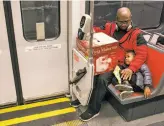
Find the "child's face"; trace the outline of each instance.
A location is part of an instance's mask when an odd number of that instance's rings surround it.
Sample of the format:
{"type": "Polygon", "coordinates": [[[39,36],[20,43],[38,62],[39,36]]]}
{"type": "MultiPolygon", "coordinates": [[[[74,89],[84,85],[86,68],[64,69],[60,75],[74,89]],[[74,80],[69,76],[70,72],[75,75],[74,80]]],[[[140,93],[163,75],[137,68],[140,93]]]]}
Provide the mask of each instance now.
{"type": "Polygon", "coordinates": [[[128,52],[127,54],[126,52],[125,59],[125,64],[129,65],[134,58],[134,55],[132,53],[128,52]]]}

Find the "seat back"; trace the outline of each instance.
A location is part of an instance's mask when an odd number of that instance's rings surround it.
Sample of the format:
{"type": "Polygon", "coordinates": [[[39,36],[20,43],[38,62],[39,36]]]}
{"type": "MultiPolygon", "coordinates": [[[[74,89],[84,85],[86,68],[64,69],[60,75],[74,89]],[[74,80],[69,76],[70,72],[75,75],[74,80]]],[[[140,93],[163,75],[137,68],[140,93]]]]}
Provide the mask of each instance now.
{"type": "Polygon", "coordinates": [[[152,46],[151,44],[148,48],[148,56],[147,63],[152,75],[153,85],[154,88],[156,88],[160,82],[161,79],[163,74],[164,74],[164,50],[163,52],[157,48],[152,46]]]}
{"type": "Polygon", "coordinates": [[[148,42],[149,42],[152,36],[152,34],[143,30],[140,31],[142,32],[144,39],[148,42]]]}

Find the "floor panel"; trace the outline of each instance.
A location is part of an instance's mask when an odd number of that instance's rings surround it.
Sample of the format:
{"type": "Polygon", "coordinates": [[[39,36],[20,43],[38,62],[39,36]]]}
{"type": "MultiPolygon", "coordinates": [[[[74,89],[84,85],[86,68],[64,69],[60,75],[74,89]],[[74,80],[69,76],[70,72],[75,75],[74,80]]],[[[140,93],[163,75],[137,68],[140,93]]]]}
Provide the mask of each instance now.
{"type": "Polygon", "coordinates": [[[86,107],[82,107],[82,106],[77,109],[74,108],[69,105],[70,101],[68,98],[64,98],[64,100],[59,98],[60,99],[56,99],[44,102],[35,103],[22,106],[5,109],[0,109],[0,126],[52,126],[164,126],[164,113],[158,114],[151,116],[132,121],[128,122],[127,122],[121,117],[120,116],[108,102],[103,102],[100,113],[100,115],[88,122],[83,122],[78,119],[79,115],[86,110],[86,107]]]}
{"type": "Polygon", "coordinates": [[[10,108],[2,109],[0,111],[0,126],[49,126],[59,124],[65,122],[69,122],[74,120],[78,120],[78,118],[77,113],[75,108],[70,106],[70,99],[66,98],[61,98],[57,99],[46,101],[35,103],[10,108]]]}

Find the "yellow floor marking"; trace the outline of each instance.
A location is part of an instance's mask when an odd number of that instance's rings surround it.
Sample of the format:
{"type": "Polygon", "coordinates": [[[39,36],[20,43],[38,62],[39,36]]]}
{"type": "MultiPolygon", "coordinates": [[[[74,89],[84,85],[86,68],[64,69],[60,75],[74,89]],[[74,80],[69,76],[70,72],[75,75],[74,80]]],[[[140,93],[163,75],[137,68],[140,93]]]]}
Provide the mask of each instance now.
{"type": "Polygon", "coordinates": [[[11,119],[3,121],[0,122],[0,126],[5,126],[17,124],[31,121],[41,119],[50,117],[64,114],[74,112],[76,111],[76,109],[72,107],[67,108],[58,110],[56,110],[52,111],[38,114],[34,114],[29,116],[26,116],[18,118],[11,119]]]}
{"type": "Polygon", "coordinates": [[[24,105],[20,106],[13,107],[4,109],[0,109],[0,114],[7,113],[7,112],[11,112],[21,110],[28,109],[36,107],[48,105],[62,102],[70,101],[70,99],[68,98],[61,98],[57,99],[47,101],[41,102],[40,102],[29,104],[24,105]]]}
{"type": "Polygon", "coordinates": [[[78,126],[83,124],[86,123],[81,121],[81,120],[74,120],[70,121],[57,124],[51,125],[54,126],[78,126]]]}

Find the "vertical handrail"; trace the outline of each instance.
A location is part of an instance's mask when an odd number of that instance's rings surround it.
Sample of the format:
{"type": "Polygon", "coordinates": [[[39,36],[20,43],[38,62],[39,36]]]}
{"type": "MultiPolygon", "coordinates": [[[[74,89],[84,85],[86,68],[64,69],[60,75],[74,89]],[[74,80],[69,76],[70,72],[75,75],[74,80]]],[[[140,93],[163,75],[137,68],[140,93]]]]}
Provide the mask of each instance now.
{"type": "Polygon", "coordinates": [[[88,62],[92,64],[93,62],[93,52],[92,48],[93,42],[93,29],[94,15],[94,1],[90,1],[90,13],[91,19],[90,32],[91,38],[90,36],[89,47],[89,55],[88,62]]]}
{"type": "Polygon", "coordinates": [[[11,57],[13,73],[15,85],[15,87],[17,98],[17,104],[19,105],[23,105],[24,103],[23,93],[22,88],[20,74],[19,66],[18,61],[18,56],[17,52],[16,43],[14,29],[13,18],[11,5],[11,1],[3,1],[4,10],[5,14],[6,24],[9,45],[9,48],[11,57]]]}

